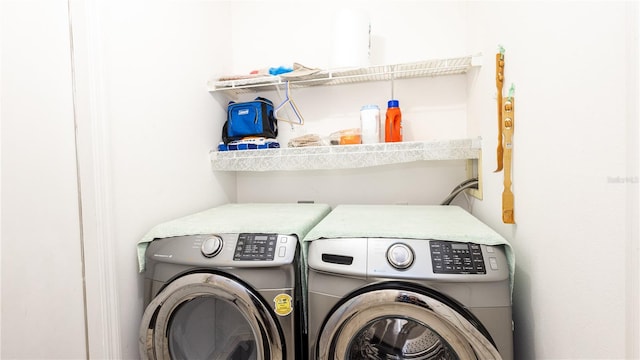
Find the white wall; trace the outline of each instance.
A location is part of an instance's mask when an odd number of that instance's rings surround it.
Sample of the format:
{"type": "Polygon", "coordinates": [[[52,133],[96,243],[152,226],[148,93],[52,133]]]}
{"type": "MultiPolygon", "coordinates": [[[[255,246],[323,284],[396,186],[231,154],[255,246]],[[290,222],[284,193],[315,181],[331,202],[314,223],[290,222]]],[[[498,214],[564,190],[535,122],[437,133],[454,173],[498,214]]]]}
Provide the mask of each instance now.
{"type": "Polygon", "coordinates": [[[3,1],[0,10],[2,54],[1,90],[2,98],[2,193],[1,324],[2,332],[0,357],[4,359],[84,358],[86,354],[82,282],[81,241],[75,157],[69,29],[66,1],[43,1],[3,1]]]}
{"type": "MultiPolygon", "coordinates": [[[[335,205],[343,203],[438,203],[446,197],[455,185],[466,179],[465,161],[442,161],[404,164],[353,170],[290,172],[254,172],[238,173],[238,201],[289,201],[310,200],[335,205]]],[[[454,76],[446,79],[442,78],[426,80],[422,79],[395,82],[395,96],[400,99],[405,140],[458,139],[467,138],[466,115],[467,111],[466,100],[467,77],[463,76],[454,76]]],[[[305,126],[294,126],[281,122],[278,138],[282,146],[286,146],[289,139],[306,134],[317,134],[324,137],[335,131],[360,127],[359,112],[361,106],[367,104],[378,104],[383,119],[391,92],[389,83],[368,83],[343,86],[296,89],[292,95],[305,120],[305,126]]],[[[283,98],[274,92],[264,94],[278,104],[283,98]]]]}
{"type": "Polygon", "coordinates": [[[107,200],[103,205],[111,215],[102,220],[108,222],[110,247],[113,252],[113,270],[116,274],[117,310],[108,315],[117,317],[119,342],[121,358],[136,358],[138,353],[137,341],[139,321],[142,315],[142,283],[138,271],[135,245],[152,226],[167,220],[235,200],[235,177],[231,174],[213,174],[209,166],[208,153],[216,144],[220,136],[219,118],[225,115],[225,107],[208,94],[205,83],[215,70],[228,67],[230,44],[223,35],[230,26],[228,4],[216,2],[183,1],[95,1],[96,12],[88,15],[90,22],[100,24],[96,31],[100,45],[95,50],[102,67],[95,70],[103,79],[93,90],[100,93],[101,124],[105,124],[104,147],[97,149],[106,159],[103,165],[107,170],[106,192],[107,200]]]}
{"type": "MultiPolygon", "coordinates": [[[[290,1],[271,1],[267,2],[233,2],[233,14],[234,72],[247,73],[252,70],[297,62],[309,67],[328,68],[334,47],[333,38],[334,20],[341,9],[346,8],[367,15],[371,24],[371,65],[382,65],[425,60],[439,57],[468,55],[466,40],[467,26],[463,2],[432,3],[422,11],[414,11],[424,6],[410,1],[394,2],[392,7],[388,2],[306,2],[304,8],[290,1]],[[267,29],[259,25],[264,18],[278,18],[267,29]],[[266,41],[255,41],[258,31],[266,41]],[[445,39],[438,34],[448,34],[445,39]],[[255,53],[265,54],[256,58],[255,53]]],[[[439,203],[449,194],[452,188],[466,178],[465,161],[404,164],[359,170],[292,172],[238,173],[238,201],[287,201],[310,200],[336,205],[342,203],[439,203]]],[[[405,141],[467,138],[467,75],[444,78],[414,79],[394,82],[393,97],[400,99],[405,141]]],[[[281,122],[278,139],[283,147],[292,138],[307,134],[315,134],[325,137],[338,130],[359,127],[359,110],[365,104],[377,104],[383,116],[392,93],[392,82],[382,82],[329,87],[295,89],[291,93],[305,120],[305,126],[292,126],[281,122]]],[[[283,100],[283,92],[272,91],[261,94],[278,104],[283,100]]],[[[243,95],[242,100],[251,99],[255,94],[243,95]]],[[[283,116],[293,119],[293,114],[285,112],[283,116]]]]}
{"type": "MultiPolygon", "coordinates": [[[[637,65],[637,20],[626,15],[637,11],[632,3],[578,2],[493,2],[445,3],[402,1],[390,6],[381,2],[366,3],[372,19],[372,52],[389,61],[409,61],[465,53],[483,52],[485,63],[479,72],[469,74],[462,94],[465,101],[440,96],[431,86],[458,79],[416,80],[397,96],[413,116],[408,121],[423,125],[413,136],[418,139],[450,131],[469,119],[460,129],[464,136],[483,136],[484,178],[484,200],[473,202],[474,213],[513,242],[517,257],[516,288],[513,297],[517,359],[638,358],[637,319],[639,299],[637,289],[629,288],[638,281],[637,206],[637,185],[637,154],[637,107],[632,111],[639,94],[629,83],[638,76],[629,69],[637,65]],[[516,118],[513,174],[517,225],[503,225],[501,219],[501,198],[503,173],[494,173],[497,126],[494,56],[500,43],[507,51],[505,94],[512,82],[516,85],[516,118]],[[466,113],[461,117],[456,114],[434,127],[423,126],[434,121],[438,101],[455,104],[466,113]],[[374,40],[393,37],[393,50],[374,40]]],[[[434,163],[343,171],[282,172],[238,174],[238,199],[243,201],[310,200],[332,203],[394,203],[409,198],[409,203],[437,203],[440,194],[457,183],[456,167],[433,171],[434,163]]],[[[386,85],[370,84],[345,88],[307,89],[294,92],[295,99],[309,124],[294,133],[325,132],[356,125],[359,106],[371,102],[382,106],[390,93],[386,85]]],[[[274,39],[277,50],[267,61],[298,61],[311,67],[322,63],[331,49],[327,42],[334,7],[320,8],[302,24],[303,10],[287,9],[284,21],[262,31],[265,37],[274,39]],[[288,38],[296,46],[284,47],[288,38]],[[284,31],[288,24],[295,32],[284,31]]],[[[272,44],[253,44],[234,49],[236,71],[261,67],[249,53],[266,53],[272,44]]],[[[254,33],[248,30],[253,17],[245,12],[252,5],[244,4],[234,8],[234,39],[249,40],[254,33]]],[[[265,18],[277,16],[272,2],[257,9],[265,18]]],[[[279,137],[285,140],[295,134],[285,133],[279,137]]],[[[280,95],[269,93],[277,104],[280,95]]]]}
{"type": "Polygon", "coordinates": [[[632,41],[625,35],[633,33],[624,20],[630,5],[622,3],[494,3],[473,3],[468,10],[475,29],[471,34],[470,44],[488,54],[495,54],[497,43],[506,47],[506,86],[516,85],[516,112],[513,169],[516,226],[500,224],[502,173],[493,174],[496,141],[495,106],[491,100],[495,90],[493,63],[488,63],[472,94],[470,110],[478,115],[477,129],[484,139],[485,171],[485,201],[476,204],[476,214],[508,238],[514,246],[517,257],[516,282],[514,296],[516,347],[520,359],[631,358],[630,347],[639,340],[625,336],[628,326],[635,321],[627,312],[638,307],[638,296],[627,298],[627,276],[637,271],[627,263],[629,219],[625,215],[627,208],[627,187],[637,185],[616,182],[617,177],[627,177],[627,157],[638,155],[628,151],[626,141],[639,141],[627,135],[627,124],[637,123],[637,118],[628,118],[629,101],[639,94],[628,94],[628,49],[632,41]]]}
{"type": "Polygon", "coordinates": [[[142,288],[136,260],[136,242],[156,223],[236,199],[233,174],[212,174],[207,154],[220,137],[219,119],[226,109],[206,91],[206,82],[214,71],[229,67],[230,43],[222,35],[230,26],[228,3],[187,1],[133,1],[71,0],[74,46],[79,173],[82,184],[83,236],[86,253],[88,350],[85,344],[85,332],[80,253],[81,246],[73,122],[70,29],[67,1],[3,1],[2,122],[2,240],[2,358],[138,358],[137,338],[142,309],[142,288]]]}
{"type": "MultiPolygon", "coordinates": [[[[518,260],[514,309],[518,359],[638,358],[638,292],[628,285],[638,283],[637,254],[637,182],[617,183],[615,178],[637,178],[637,106],[637,43],[626,36],[638,32],[637,15],[627,26],[626,15],[638,5],[618,3],[532,2],[523,3],[461,2],[373,1],[347,3],[369,8],[372,25],[374,63],[400,62],[479,52],[485,55],[484,67],[468,76],[404,81],[396,89],[414,138],[483,136],[485,200],[473,202],[474,213],[513,242],[518,260]],[[500,214],[501,173],[493,174],[496,135],[494,66],[492,58],[499,43],[507,49],[506,84],[516,83],[517,110],[514,158],[515,226],[502,225],[500,214]]],[[[409,164],[356,171],[238,174],[211,173],[207,152],[218,142],[227,98],[206,92],[206,81],[215,76],[295,61],[323,68],[328,62],[330,20],[340,2],[246,2],[73,0],[80,169],[87,264],[89,353],[92,358],[136,358],[142,291],[135,255],[135,243],[146,231],[159,222],[225,202],[263,200],[380,203],[436,203],[465,175],[457,162],[409,164]],[[361,183],[374,183],[361,191],[361,183]]],[[[77,205],[66,1],[3,1],[2,8],[2,357],[85,357],[79,256],[80,240],[77,205]],[[33,247],[43,249],[42,256],[34,257],[33,247]],[[34,211],[41,223],[32,227],[34,211]],[[19,243],[27,235],[31,248],[19,243]]],[[[390,90],[388,84],[307,89],[294,94],[309,123],[302,128],[283,127],[283,140],[307,132],[328,132],[355,124],[360,106],[366,103],[386,104],[390,90]]]]}
{"type": "Polygon", "coordinates": [[[627,299],[630,299],[627,303],[627,354],[640,359],[640,308],[637,301],[640,297],[640,240],[640,221],[640,194],[638,182],[638,174],[640,174],[640,146],[639,142],[640,136],[640,106],[638,99],[640,92],[640,6],[636,6],[627,12],[627,21],[630,27],[629,32],[631,41],[629,45],[628,68],[629,82],[627,88],[628,109],[627,134],[627,175],[636,182],[630,181],[627,185],[627,219],[628,223],[627,248],[627,299]]]}

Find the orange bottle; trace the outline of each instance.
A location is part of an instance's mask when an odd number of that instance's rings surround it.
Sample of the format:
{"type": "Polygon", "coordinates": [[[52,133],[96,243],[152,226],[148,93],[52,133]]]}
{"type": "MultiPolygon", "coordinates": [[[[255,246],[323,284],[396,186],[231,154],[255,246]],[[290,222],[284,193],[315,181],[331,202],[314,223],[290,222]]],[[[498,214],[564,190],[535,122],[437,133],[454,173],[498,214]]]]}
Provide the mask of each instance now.
{"type": "Polygon", "coordinates": [[[403,139],[402,125],[401,118],[401,113],[398,100],[388,100],[388,108],[386,112],[385,129],[385,142],[401,142],[403,139]]]}

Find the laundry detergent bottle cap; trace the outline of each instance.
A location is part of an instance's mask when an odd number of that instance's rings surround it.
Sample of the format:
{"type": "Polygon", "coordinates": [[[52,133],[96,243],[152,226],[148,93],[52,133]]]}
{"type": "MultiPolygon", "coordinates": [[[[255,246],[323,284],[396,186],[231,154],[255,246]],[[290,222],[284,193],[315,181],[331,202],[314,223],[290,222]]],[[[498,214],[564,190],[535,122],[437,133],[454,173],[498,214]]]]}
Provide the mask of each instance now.
{"type": "Polygon", "coordinates": [[[385,127],[385,142],[399,142],[403,141],[402,118],[398,100],[393,99],[388,101],[388,107],[386,112],[385,127]]]}

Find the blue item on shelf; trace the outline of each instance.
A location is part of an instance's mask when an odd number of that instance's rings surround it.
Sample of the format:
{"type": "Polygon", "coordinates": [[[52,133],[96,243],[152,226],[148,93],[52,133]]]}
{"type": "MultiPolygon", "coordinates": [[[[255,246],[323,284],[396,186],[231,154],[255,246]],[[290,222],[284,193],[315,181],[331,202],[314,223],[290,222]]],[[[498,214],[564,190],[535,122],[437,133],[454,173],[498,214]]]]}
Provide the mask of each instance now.
{"type": "Polygon", "coordinates": [[[293,68],[285,66],[281,66],[277,67],[273,67],[269,68],[269,74],[272,75],[278,75],[291,72],[294,70],[293,68]]]}
{"type": "Polygon", "coordinates": [[[224,144],[224,142],[220,142],[218,146],[218,151],[252,150],[259,149],[279,148],[280,146],[276,139],[258,138],[247,138],[249,139],[244,139],[230,142],[229,144],[224,144]]]}
{"type": "Polygon", "coordinates": [[[273,138],[277,137],[278,133],[277,119],[275,118],[273,104],[270,100],[262,97],[256,97],[253,101],[237,103],[233,101],[229,102],[227,110],[227,119],[223,126],[222,133],[222,141],[227,144],[251,136],[258,137],[273,138]]]}

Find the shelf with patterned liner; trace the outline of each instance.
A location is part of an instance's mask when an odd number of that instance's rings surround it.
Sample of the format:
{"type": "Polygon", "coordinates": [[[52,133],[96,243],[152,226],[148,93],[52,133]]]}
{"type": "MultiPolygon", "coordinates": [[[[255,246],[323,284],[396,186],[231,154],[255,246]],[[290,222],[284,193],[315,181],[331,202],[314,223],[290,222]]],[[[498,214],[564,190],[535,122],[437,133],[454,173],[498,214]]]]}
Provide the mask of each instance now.
{"type": "Polygon", "coordinates": [[[480,158],[481,148],[481,138],[468,139],[440,140],[350,145],[341,145],[251,150],[221,151],[210,151],[212,169],[218,171],[289,171],[343,169],[361,168],[419,161],[448,160],[476,160],[480,158]]]}

